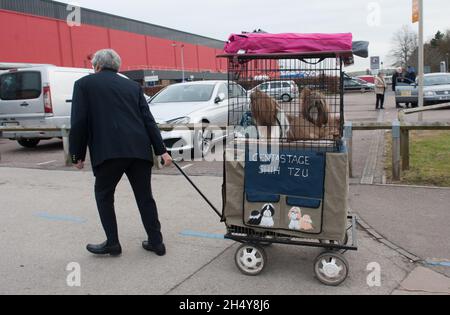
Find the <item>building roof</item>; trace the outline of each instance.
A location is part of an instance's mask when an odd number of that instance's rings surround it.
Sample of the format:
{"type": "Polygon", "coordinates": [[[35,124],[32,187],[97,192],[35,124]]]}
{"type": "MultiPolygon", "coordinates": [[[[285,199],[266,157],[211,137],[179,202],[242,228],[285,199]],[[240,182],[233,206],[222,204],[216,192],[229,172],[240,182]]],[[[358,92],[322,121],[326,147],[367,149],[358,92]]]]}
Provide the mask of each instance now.
{"type": "MultiPolygon", "coordinates": [[[[225,42],[215,39],[161,26],[132,19],[122,17],[85,8],[81,8],[81,23],[103,27],[134,33],[151,36],[198,45],[219,49],[223,49],[225,42]]],[[[13,11],[40,16],[62,20],[66,20],[68,13],[71,13],[67,9],[68,4],[55,1],[47,0],[0,0],[0,9],[13,11]]]]}

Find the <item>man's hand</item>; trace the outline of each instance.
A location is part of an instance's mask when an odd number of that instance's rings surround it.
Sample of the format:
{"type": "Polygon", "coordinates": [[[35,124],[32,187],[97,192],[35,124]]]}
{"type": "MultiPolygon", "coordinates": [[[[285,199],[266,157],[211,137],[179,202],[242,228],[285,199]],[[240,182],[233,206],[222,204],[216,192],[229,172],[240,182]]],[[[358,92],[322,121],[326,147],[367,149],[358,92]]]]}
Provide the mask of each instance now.
{"type": "Polygon", "coordinates": [[[171,166],[173,161],[172,157],[167,153],[165,153],[165,154],[161,156],[163,160],[165,168],[166,167],[171,166]]]}
{"type": "Polygon", "coordinates": [[[77,164],[74,164],[74,167],[80,170],[84,169],[84,161],[79,160],[77,164]]]}

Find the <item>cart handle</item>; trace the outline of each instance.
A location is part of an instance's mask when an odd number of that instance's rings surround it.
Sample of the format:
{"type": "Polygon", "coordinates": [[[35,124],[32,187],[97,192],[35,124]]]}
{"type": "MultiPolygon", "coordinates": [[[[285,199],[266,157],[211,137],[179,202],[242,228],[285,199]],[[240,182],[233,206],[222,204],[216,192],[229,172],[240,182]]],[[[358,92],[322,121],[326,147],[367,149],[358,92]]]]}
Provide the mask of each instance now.
{"type": "MultiPolygon", "coordinates": [[[[222,219],[223,216],[222,215],[218,210],[212,203],[201,191],[194,183],[190,178],[178,164],[177,162],[173,161],[172,162],[180,172],[188,181],[193,187],[208,204],[221,219],[222,219]]],[[[164,161],[162,161],[163,166],[164,165],[164,161]]]]}

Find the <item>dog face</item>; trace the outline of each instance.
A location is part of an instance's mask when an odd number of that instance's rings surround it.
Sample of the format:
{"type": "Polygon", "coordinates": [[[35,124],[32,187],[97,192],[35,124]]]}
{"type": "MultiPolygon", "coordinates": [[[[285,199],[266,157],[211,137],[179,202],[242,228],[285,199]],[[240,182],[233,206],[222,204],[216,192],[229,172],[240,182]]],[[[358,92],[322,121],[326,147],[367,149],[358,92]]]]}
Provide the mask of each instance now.
{"type": "Polygon", "coordinates": [[[276,125],[277,121],[278,107],[278,103],[271,97],[267,94],[257,89],[250,95],[252,117],[253,117],[257,126],[264,126],[271,127],[276,125]]]}
{"type": "Polygon", "coordinates": [[[310,122],[319,127],[326,125],[328,121],[329,108],[324,94],[318,91],[314,91],[308,88],[303,88],[302,92],[300,97],[303,117],[310,122]]]}
{"type": "Polygon", "coordinates": [[[269,204],[265,204],[261,212],[261,214],[265,217],[273,217],[274,213],[275,215],[275,210],[273,206],[274,205],[269,204]]]}
{"type": "Polygon", "coordinates": [[[297,207],[294,207],[289,211],[288,216],[290,220],[300,220],[302,216],[301,209],[297,207]]]}

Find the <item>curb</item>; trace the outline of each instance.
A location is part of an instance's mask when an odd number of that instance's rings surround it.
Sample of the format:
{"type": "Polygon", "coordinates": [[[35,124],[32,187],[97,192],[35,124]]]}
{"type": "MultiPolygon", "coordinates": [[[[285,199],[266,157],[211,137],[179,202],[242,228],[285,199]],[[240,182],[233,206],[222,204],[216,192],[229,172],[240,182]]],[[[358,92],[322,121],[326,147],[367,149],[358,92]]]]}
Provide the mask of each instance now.
{"type": "Polygon", "coordinates": [[[365,221],[364,221],[358,213],[352,211],[352,212],[357,214],[358,215],[357,224],[377,241],[385,245],[395,251],[399,254],[403,256],[412,262],[415,263],[423,262],[424,260],[421,258],[412,253],[411,253],[397,245],[388,240],[374,229],[365,221]]]}

